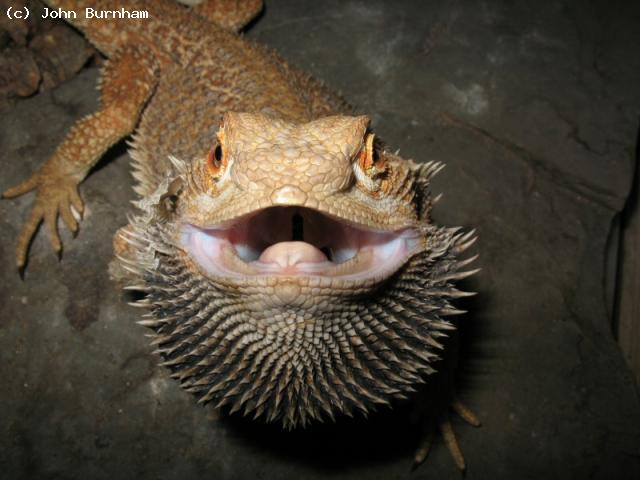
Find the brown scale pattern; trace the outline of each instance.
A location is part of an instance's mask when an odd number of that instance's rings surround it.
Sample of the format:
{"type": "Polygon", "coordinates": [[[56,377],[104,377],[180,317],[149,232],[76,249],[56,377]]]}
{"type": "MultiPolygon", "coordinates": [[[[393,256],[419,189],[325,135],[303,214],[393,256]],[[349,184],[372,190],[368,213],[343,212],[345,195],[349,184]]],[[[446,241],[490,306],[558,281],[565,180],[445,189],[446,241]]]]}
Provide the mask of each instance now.
{"type": "Polygon", "coordinates": [[[244,41],[247,54],[264,60],[261,65],[239,63],[233,54],[221,54],[212,46],[218,57],[206,55],[194,65],[173,68],[161,78],[153,99],[141,120],[133,145],[136,162],[134,167],[141,171],[137,178],[142,182],[138,188],[141,194],[150,194],[167,170],[167,152],[179,158],[190,159],[205,155],[215,140],[215,134],[222,120],[223,114],[229,111],[258,112],[284,119],[302,122],[330,114],[351,112],[343,100],[323,87],[320,83],[287,64],[276,54],[263,47],[244,41]]]}
{"type": "MultiPolygon", "coordinates": [[[[419,220],[413,198],[416,173],[410,163],[381,149],[378,154],[386,157],[384,174],[363,184],[364,173],[357,174],[354,164],[360,150],[364,148],[363,139],[368,131],[369,121],[367,117],[328,116],[301,124],[253,113],[228,113],[224,115],[220,131],[224,135],[223,148],[230,172],[230,181],[218,182],[203,165],[204,154],[197,156],[192,162],[195,168],[190,182],[202,195],[196,193],[180,208],[184,222],[200,225],[212,225],[226,222],[257,210],[277,205],[301,206],[319,210],[325,213],[373,228],[384,230],[393,230],[414,225],[419,220]],[[369,190],[379,184],[379,190],[369,190]]],[[[224,174],[224,168],[219,171],[219,176],[224,174]]]]}
{"type": "Polygon", "coordinates": [[[473,236],[430,224],[429,178],[441,167],[437,164],[418,165],[387,152],[378,142],[376,153],[384,157],[385,170],[375,179],[351,166],[369,125],[362,117],[337,117],[351,112],[347,104],[317,81],[287,63],[274,52],[238,36],[235,31],[256,14],[261,2],[234,2],[233,9],[223,0],[212,0],[193,11],[165,0],[46,0],[51,8],[116,10],[122,8],[150,11],[147,21],[87,20],[80,18],[71,22],[109,59],[102,73],[100,110],[78,122],[41,170],[3,195],[10,198],[36,189],[34,205],[17,242],[17,267],[23,268],[30,239],[43,220],[56,251],[61,248],[56,226],[59,215],[74,232],[79,227],[70,209],[83,210],[77,187],[108,147],[136,129],[132,143],[139,212],[120,234],[115,247],[132,289],[148,293],[138,305],[149,309],[142,323],[154,330],[154,344],[175,377],[201,400],[293,427],[318,419],[364,411],[407,395],[432,372],[442,336],[452,327],[445,317],[459,313],[449,301],[466,293],[454,289],[453,282],[468,275],[457,257],[473,242],[473,236]],[[296,282],[263,276],[248,277],[242,282],[206,277],[177,243],[181,223],[210,224],[261,208],[283,203],[314,208],[349,221],[385,230],[409,226],[422,231],[423,249],[392,277],[353,281],[301,277],[296,282]],[[223,119],[225,129],[239,128],[231,158],[236,164],[233,176],[238,182],[221,182],[203,173],[204,161],[223,119]],[[176,207],[162,212],[162,199],[171,192],[170,181],[179,177],[186,188],[170,193],[176,207]],[[254,112],[240,117],[226,112],[254,112]],[[295,168],[282,167],[286,157],[295,168]],[[243,177],[252,188],[241,188],[243,177]],[[311,121],[334,114],[317,124],[311,121]]]}
{"type": "Polygon", "coordinates": [[[25,266],[29,242],[43,221],[52,245],[57,252],[63,248],[57,230],[57,218],[61,217],[70,231],[79,228],[71,208],[82,214],[84,206],[77,190],[78,185],[113,143],[130,134],[138,124],[133,140],[134,177],[139,181],[136,191],[142,195],[150,194],[164,176],[168,166],[168,154],[188,159],[206,152],[214,140],[213,135],[225,111],[259,111],[298,121],[304,121],[331,113],[344,113],[350,110],[344,101],[308,75],[289,65],[274,52],[244,39],[229,29],[237,28],[259,12],[262,3],[251,0],[224,9],[230,17],[221,27],[215,23],[219,16],[215,11],[225,0],[214,1],[193,11],[168,0],[45,0],[48,7],[83,12],[86,6],[99,10],[145,10],[149,12],[148,20],[126,21],[115,19],[85,19],[82,14],[69,21],[85,35],[97,49],[110,59],[102,72],[100,110],[79,121],[54,153],[37,172],[23,182],[3,192],[3,198],[14,198],[36,189],[34,205],[19,235],[16,250],[16,264],[20,270],[25,266]]]}

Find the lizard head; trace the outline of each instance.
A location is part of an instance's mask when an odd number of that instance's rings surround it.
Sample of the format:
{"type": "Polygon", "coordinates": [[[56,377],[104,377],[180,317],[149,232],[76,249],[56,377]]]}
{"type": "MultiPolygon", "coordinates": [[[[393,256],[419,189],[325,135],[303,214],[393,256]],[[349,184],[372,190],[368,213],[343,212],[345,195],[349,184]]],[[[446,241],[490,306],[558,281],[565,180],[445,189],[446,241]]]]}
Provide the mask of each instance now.
{"type": "Polygon", "coordinates": [[[192,192],[181,211],[181,243],[194,267],[212,280],[227,283],[241,289],[263,277],[271,278],[277,291],[280,285],[289,291],[295,285],[304,286],[313,278],[316,283],[347,291],[381,282],[398,270],[421,245],[423,238],[419,233],[416,206],[413,201],[412,175],[409,165],[387,155],[375,141],[367,117],[329,117],[299,125],[255,114],[225,114],[216,142],[206,158],[195,163],[191,178],[192,192]]]}
{"type": "Polygon", "coordinates": [[[180,382],[202,401],[278,421],[290,427],[343,412],[364,411],[407,395],[432,372],[440,338],[453,326],[445,317],[459,312],[448,301],[466,294],[455,289],[452,282],[469,274],[460,270],[467,262],[456,259],[473,241],[472,235],[433,225],[428,215],[433,202],[428,188],[432,175],[442,167],[436,163],[416,164],[389,152],[375,139],[367,117],[333,116],[298,125],[259,114],[227,113],[208,154],[189,162],[173,159],[174,169],[154,193],[137,203],[143,213],[134,218],[123,237],[131,246],[121,263],[137,277],[132,287],[148,293],[140,303],[150,309],[143,323],[155,329],[157,349],[180,382]]]}

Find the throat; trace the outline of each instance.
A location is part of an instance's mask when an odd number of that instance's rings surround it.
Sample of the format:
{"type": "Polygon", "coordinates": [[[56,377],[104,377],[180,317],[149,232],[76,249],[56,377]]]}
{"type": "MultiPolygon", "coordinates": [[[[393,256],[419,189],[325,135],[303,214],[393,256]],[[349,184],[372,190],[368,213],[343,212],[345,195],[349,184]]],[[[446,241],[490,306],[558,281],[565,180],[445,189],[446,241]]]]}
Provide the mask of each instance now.
{"type": "Polygon", "coordinates": [[[320,249],[312,244],[305,241],[304,217],[297,211],[291,215],[291,241],[280,241],[266,248],[260,255],[255,263],[274,268],[278,268],[282,273],[295,273],[300,267],[309,266],[309,264],[322,264],[331,263],[327,254],[324,252],[329,249],[320,249]]]}
{"type": "Polygon", "coordinates": [[[304,217],[297,212],[291,216],[291,241],[281,241],[269,246],[262,252],[257,260],[254,264],[268,265],[273,268],[277,268],[284,273],[294,273],[300,267],[311,264],[322,264],[331,263],[330,256],[330,250],[326,247],[320,249],[312,244],[305,241],[304,234],[304,217]]]}
{"type": "Polygon", "coordinates": [[[303,217],[299,213],[295,213],[292,217],[292,242],[304,242],[304,222],[303,217]]]}

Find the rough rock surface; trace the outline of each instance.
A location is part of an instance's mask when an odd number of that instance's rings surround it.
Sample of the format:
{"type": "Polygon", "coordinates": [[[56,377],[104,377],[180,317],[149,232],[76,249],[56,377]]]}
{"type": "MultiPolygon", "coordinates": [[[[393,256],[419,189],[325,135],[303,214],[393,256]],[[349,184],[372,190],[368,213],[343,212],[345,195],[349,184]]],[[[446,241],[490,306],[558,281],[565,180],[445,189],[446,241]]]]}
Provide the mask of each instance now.
{"type": "MultiPolygon", "coordinates": [[[[478,227],[482,271],[468,285],[481,293],[464,306],[472,312],[463,318],[462,396],[484,420],[480,430],[456,425],[469,468],[466,478],[640,478],[640,401],[611,332],[610,258],[615,258],[615,220],[628,195],[640,105],[640,61],[632,46],[640,44],[638,7],[623,7],[604,2],[509,2],[313,2],[273,1],[248,35],[277,48],[288,58],[328,82],[374,119],[378,132],[407,157],[445,160],[449,165],[434,183],[446,196],[435,211],[438,222],[478,227]]],[[[197,406],[156,364],[134,311],[107,278],[112,233],[123,224],[132,195],[127,156],[119,145],[81,187],[89,209],[77,239],[66,238],[63,262],[59,263],[41,234],[35,241],[24,283],[12,269],[14,240],[31,198],[0,202],[0,295],[0,408],[3,418],[0,463],[7,478],[122,478],[258,478],[460,478],[445,448],[437,444],[424,466],[410,475],[410,459],[416,440],[404,409],[290,434],[238,419],[218,420],[211,410],[197,406]]],[[[20,102],[0,116],[1,190],[27,176],[50,154],[73,121],[96,107],[95,69],[54,90],[20,102]]]]}
{"type": "Polygon", "coordinates": [[[43,19],[44,5],[38,0],[21,1],[9,0],[0,0],[0,102],[4,102],[13,97],[27,97],[37,92],[52,88],[75,75],[89,60],[96,52],[92,46],[82,38],[81,34],[66,23],[53,20],[49,18],[43,19]],[[25,21],[10,18],[6,13],[9,8],[21,10],[25,5],[29,10],[29,18],[25,21]]]}

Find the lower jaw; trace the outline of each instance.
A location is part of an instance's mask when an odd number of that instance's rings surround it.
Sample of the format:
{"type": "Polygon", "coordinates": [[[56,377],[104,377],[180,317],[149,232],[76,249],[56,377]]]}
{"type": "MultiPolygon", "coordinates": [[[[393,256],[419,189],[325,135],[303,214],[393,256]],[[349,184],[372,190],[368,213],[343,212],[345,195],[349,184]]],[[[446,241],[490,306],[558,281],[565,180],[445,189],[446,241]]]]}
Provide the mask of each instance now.
{"type": "Polygon", "coordinates": [[[422,249],[423,241],[417,232],[408,230],[401,234],[383,250],[365,246],[360,248],[350,260],[340,263],[334,263],[330,261],[300,262],[293,265],[281,265],[276,262],[265,262],[261,260],[246,262],[239,257],[233,245],[228,241],[217,241],[207,243],[206,232],[191,225],[184,225],[182,233],[182,246],[193,262],[205,276],[230,282],[266,284],[273,280],[293,282],[301,285],[335,283],[359,283],[363,285],[370,285],[381,281],[390,276],[403,266],[412,256],[422,249]]]}

